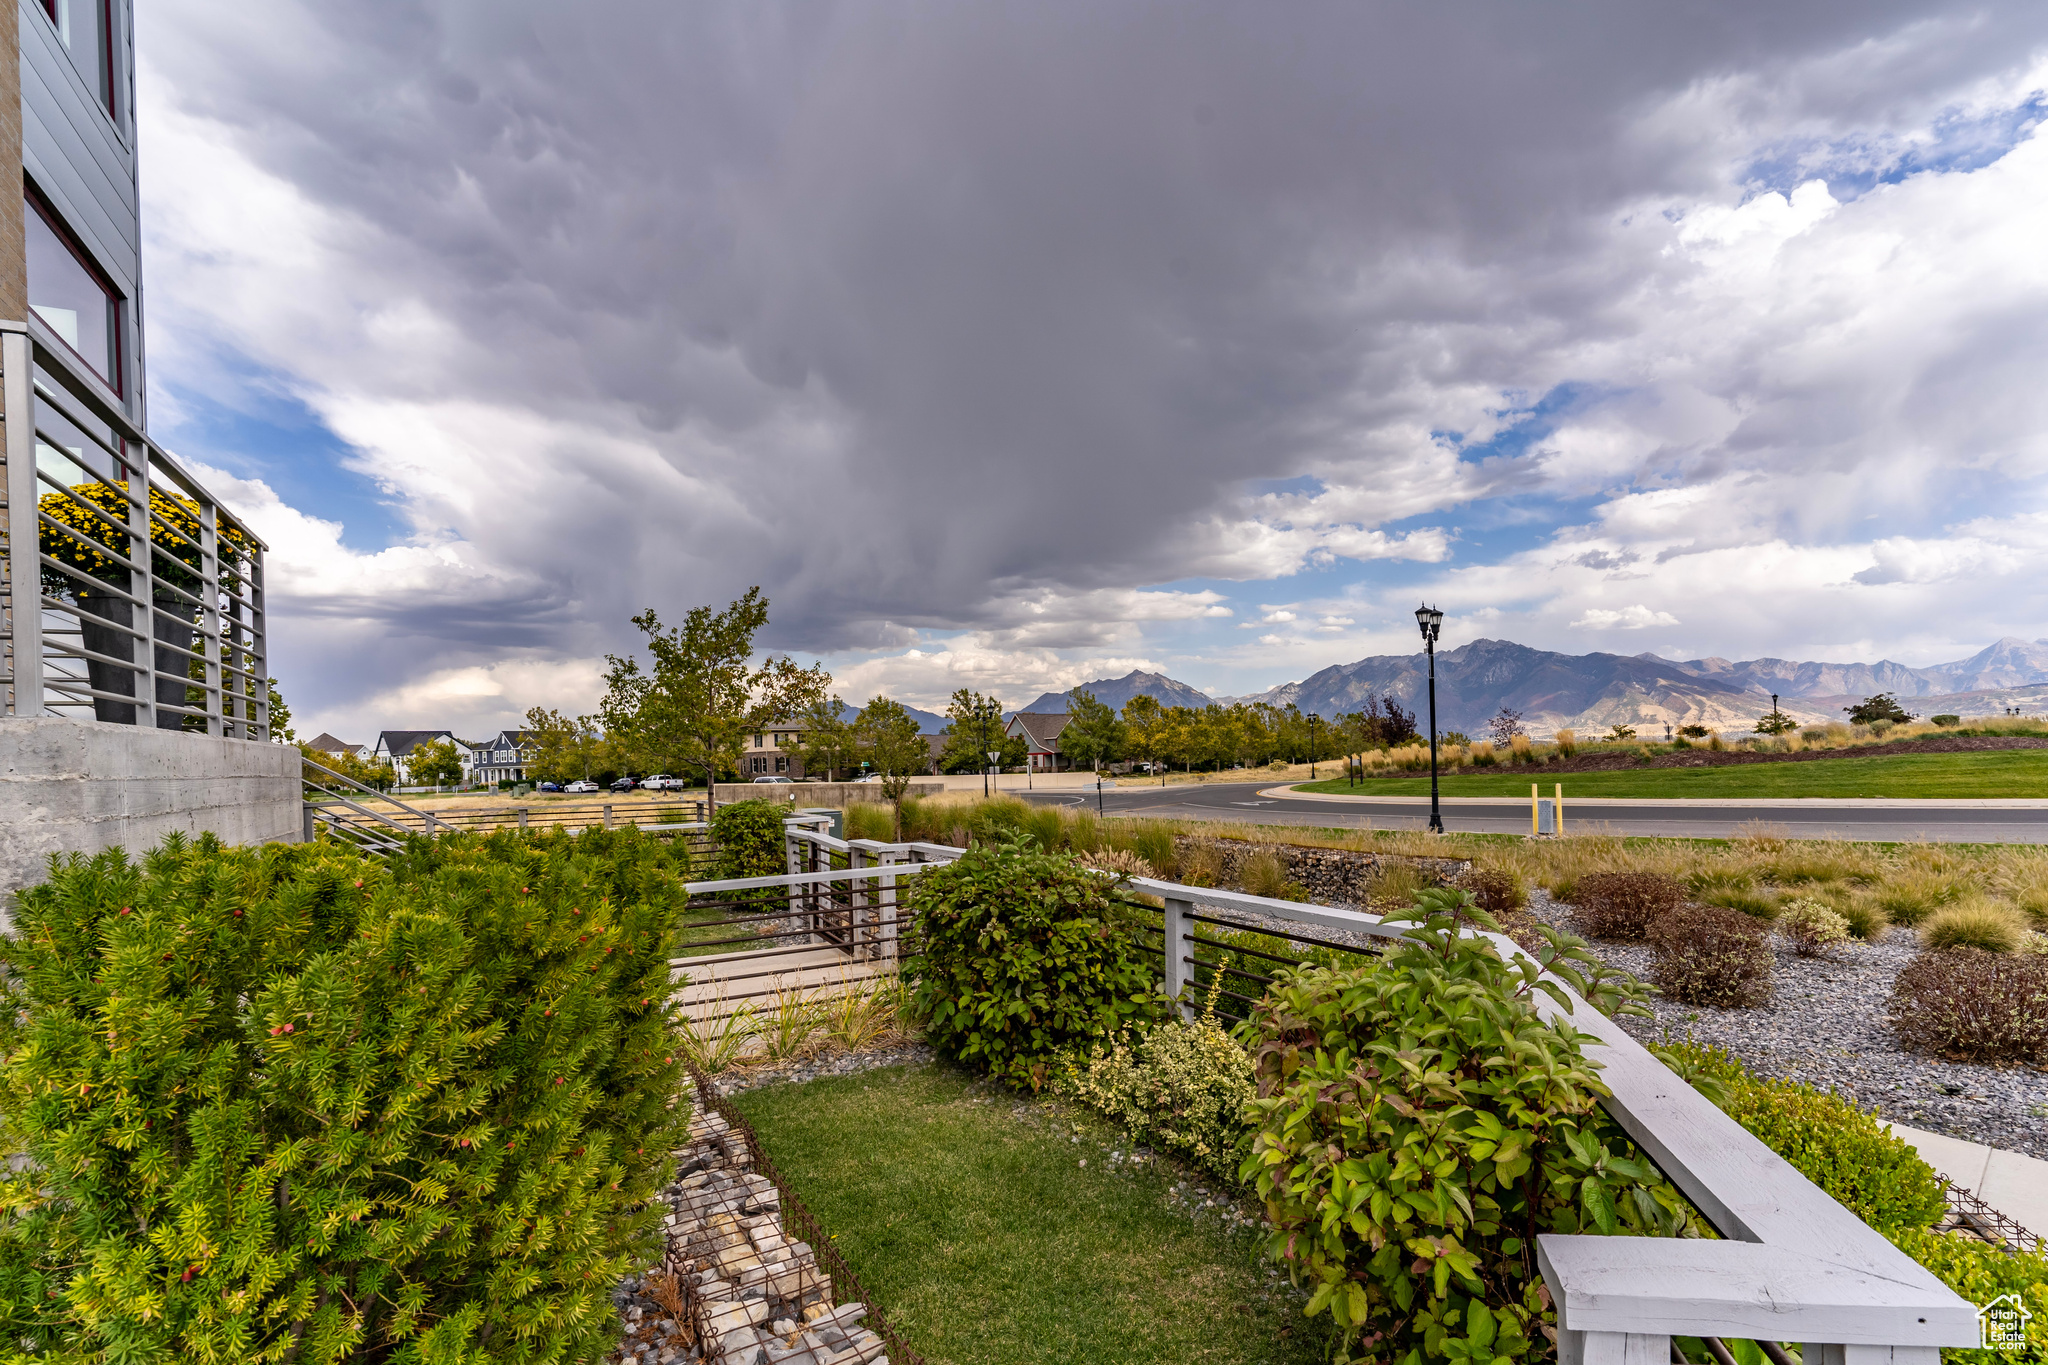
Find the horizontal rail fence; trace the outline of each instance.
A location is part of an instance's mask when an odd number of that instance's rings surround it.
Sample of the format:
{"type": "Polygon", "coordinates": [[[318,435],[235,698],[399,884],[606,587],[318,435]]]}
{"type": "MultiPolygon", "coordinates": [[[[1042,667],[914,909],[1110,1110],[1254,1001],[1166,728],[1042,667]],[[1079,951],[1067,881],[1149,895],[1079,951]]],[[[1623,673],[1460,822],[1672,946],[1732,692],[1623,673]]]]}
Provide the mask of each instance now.
{"type": "Polygon", "coordinates": [[[260,741],[270,737],[264,543],[126,416],[117,398],[36,318],[22,330],[0,329],[0,380],[5,394],[6,540],[0,550],[0,634],[4,634],[5,714],[47,715],[260,741]]]}
{"type": "MultiPolygon", "coordinates": [[[[1618,1026],[1558,982],[1573,1006],[1568,1012],[1538,995],[1537,1009],[1596,1037],[1588,1052],[1613,1094],[1603,1102],[1616,1121],[1728,1240],[1540,1235],[1537,1258],[1559,1318],[1559,1365],[1668,1365],[1674,1336],[1756,1341],[1773,1360],[1790,1361],[1778,1343],[1800,1344],[1805,1365],[1939,1365],[1940,1348],[1980,1346],[1977,1311],[1679,1078],[1618,1026]]],[[[1161,899],[1162,985],[1190,1014],[1202,996],[1203,927],[1246,927],[1221,916],[1237,911],[1260,934],[1276,919],[1322,934],[1288,932],[1276,936],[1323,951],[1370,952],[1329,936],[1329,931],[1381,940],[1399,938],[1405,929],[1360,912],[1134,877],[1130,890],[1161,899]]],[[[1504,935],[1486,934],[1503,957],[1527,955],[1504,935]]],[[[1208,984],[1257,976],[1249,968],[1238,974],[1211,972],[1208,984]]]]}
{"type": "Polygon", "coordinates": [[[531,831],[636,828],[680,844],[689,851],[693,865],[705,865],[716,851],[700,801],[683,800],[657,803],[548,803],[534,806],[434,809],[415,806],[308,758],[303,761],[304,807],[303,837],[309,840],[324,832],[383,857],[401,846],[409,836],[431,837],[456,832],[531,831]]]}
{"type": "Polygon", "coordinates": [[[691,897],[685,919],[689,953],[671,959],[672,970],[687,978],[681,999],[686,1012],[701,1023],[733,1018],[788,994],[827,992],[894,975],[906,948],[901,894],[904,882],[929,867],[957,856],[961,850],[944,845],[840,839],[827,833],[832,817],[811,811],[785,819],[785,874],[694,882],[686,888],[691,897]]]}

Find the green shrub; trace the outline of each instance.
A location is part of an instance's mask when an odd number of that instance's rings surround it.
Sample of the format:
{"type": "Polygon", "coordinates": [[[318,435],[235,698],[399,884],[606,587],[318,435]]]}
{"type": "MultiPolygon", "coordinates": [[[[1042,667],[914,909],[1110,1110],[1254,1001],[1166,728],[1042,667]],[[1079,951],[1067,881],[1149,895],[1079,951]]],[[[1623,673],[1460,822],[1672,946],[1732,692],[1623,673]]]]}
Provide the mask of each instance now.
{"type": "Polygon", "coordinates": [[[1113,877],[1087,870],[1069,856],[1043,853],[1018,844],[976,843],[959,858],[911,880],[904,901],[917,923],[915,950],[903,963],[904,977],[915,984],[915,1009],[926,1021],[926,1037],[941,1054],[981,1066],[1013,1084],[1043,1085],[1057,1051],[1106,1039],[1131,1024],[1163,1017],[1166,1007],[1152,962],[1139,948],[1134,913],[1110,901],[1113,877]]]}
{"type": "Polygon", "coordinates": [[[733,879],[781,875],[787,872],[784,820],[789,810],[783,803],[759,799],[751,799],[720,806],[710,819],[710,833],[718,849],[714,879],[733,879]]]}
{"type": "Polygon", "coordinates": [[[1693,905],[1680,907],[1660,917],[1650,928],[1649,938],[1654,950],[1652,977],[1666,996],[1681,1003],[1732,1008],[1756,1007],[1770,998],[1772,958],[1765,927],[1750,917],[1720,906],[1693,905]]]}
{"type": "Polygon", "coordinates": [[[1134,1140],[1177,1156],[1222,1181],[1236,1183],[1252,1137],[1243,1112],[1256,1093],[1250,1058],[1219,1021],[1211,1008],[1192,1021],[1170,1020],[1139,1032],[1134,1040],[1128,1031],[1070,1056],[1058,1075],[1057,1089],[1123,1125],[1134,1140]]]}
{"type": "MultiPolygon", "coordinates": [[[[1416,909],[1389,916],[1416,926],[1380,962],[1349,970],[1307,972],[1274,988],[1255,1015],[1258,1133],[1244,1175],[1255,1180],[1272,1228],[1268,1248],[1311,1293],[1308,1312],[1331,1314],[1345,1336],[1344,1350],[1382,1361],[1517,1360],[1545,1353],[1544,1328],[1555,1320],[1536,1265],[1530,1232],[1677,1233],[1700,1230],[1684,1199],[1633,1147],[1599,1105],[1605,1091],[1581,1049],[1590,1036],[1538,1016],[1531,997],[1545,986],[1533,962],[1502,962],[1489,940],[1458,936],[1460,922],[1492,923],[1464,892],[1423,892],[1416,909]]],[[[1645,1013],[1632,982],[1596,965],[1581,944],[1546,928],[1541,959],[1607,1013],[1645,1013]]]]}
{"type": "Polygon", "coordinates": [[[1990,1245],[1966,1233],[1941,1233],[1928,1230],[1909,1230],[1892,1235],[1892,1241],[1967,1301],[1981,1306],[2007,1294],[2018,1294],[2032,1315],[2026,1326],[2026,1348],[2017,1350],[1943,1348],[1943,1365],[2043,1365],[2048,1362],[2048,1251],[2016,1252],[1990,1245]]]}
{"type": "Polygon", "coordinates": [[[1942,728],[1953,728],[1959,726],[1961,722],[1960,716],[1956,714],[1941,714],[1930,717],[1931,723],[1942,728]]]}
{"type": "Polygon", "coordinates": [[[1802,1083],[1755,1077],[1724,1049],[1687,1043],[1669,1051],[1690,1080],[1702,1072],[1720,1082],[1723,1093],[1709,1095],[1744,1127],[1833,1198],[1888,1237],[1902,1230],[1929,1228],[1941,1220],[1946,1208],[1945,1184],[1909,1143],[1893,1135],[1873,1110],[1863,1111],[1851,1100],[1802,1083]]]}
{"type": "Polygon", "coordinates": [[[1776,922],[1798,955],[1810,957],[1826,955],[1833,948],[1848,941],[1852,935],[1850,922],[1827,904],[1813,899],[1796,899],[1782,906],[1776,922]]]}
{"type": "Polygon", "coordinates": [[[657,840],[600,831],[579,839],[448,836],[383,868],[331,843],[238,850],[173,838],[135,865],[118,850],[54,865],[49,882],[18,894],[15,929],[0,948],[9,975],[0,1102],[9,1139],[30,1160],[0,1198],[0,1329],[18,1349],[78,1360],[592,1362],[617,1343],[609,1294],[619,1275],[659,1250],[659,1224],[648,1206],[686,1123],[670,1026],[668,950],[683,897],[657,840]],[[639,899],[613,900],[607,887],[638,885],[639,899]]]}

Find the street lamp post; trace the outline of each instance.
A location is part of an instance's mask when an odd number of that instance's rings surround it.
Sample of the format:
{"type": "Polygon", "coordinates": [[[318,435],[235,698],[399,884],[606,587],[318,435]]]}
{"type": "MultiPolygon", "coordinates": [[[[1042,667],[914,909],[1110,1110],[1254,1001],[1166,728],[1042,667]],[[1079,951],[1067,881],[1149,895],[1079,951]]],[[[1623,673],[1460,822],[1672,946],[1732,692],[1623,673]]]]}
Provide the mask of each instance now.
{"type": "Polygon", "coordinates": [[[1415,613],[1428,656],[1428,697],[1431,774],[1431,808],[1429,830],[1442,835],[1444,829],[1441,817],[1438,784],[1438,746],[1435,691],[1434,646],[1439,636],[1443,615],[1440,609],[1425,605],[1418,608],[1415,613]]]}
{"type": "Polygon", "coordinates": [[[1312,781],[1317,777],[1316,769],[1317,747],[1316,741],[1319,716],[1312,712],[1309,718],[1309,725],[1311,733],[1311,773],[1312,781]]]}
{"type": "MultiPolygon", "coordinates": [[[[985,709],[983,709],[979,718],[982,743],[986,752],[988,741],[988,717],[985,709]]],[[[988,775],[985,769],[984,778],[984,795],[985,799],[991,795],[988,775]]],[[[991,763],[993,760],[993,755],[991,755],[991,763]]]]}

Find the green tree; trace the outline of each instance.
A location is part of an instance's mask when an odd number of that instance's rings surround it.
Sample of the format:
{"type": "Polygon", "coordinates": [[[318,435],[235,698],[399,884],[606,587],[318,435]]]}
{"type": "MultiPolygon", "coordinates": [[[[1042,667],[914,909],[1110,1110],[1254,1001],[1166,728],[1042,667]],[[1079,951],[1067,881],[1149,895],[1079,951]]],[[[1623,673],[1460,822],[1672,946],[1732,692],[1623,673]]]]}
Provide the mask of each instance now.
{"type": "Polygon", "coordinates": [[[1059,750],[1076,767],[1086,766],[1097,771],[1104,762],[1112,762],[1121,757],[1125,742],[1123,726],[1115,711],[1085,689],[1075,688],[1069,695],[1069,720],[1058,736],[1059,750]]]}
{"type": "Polygon", "coordinates": [[[999,754],[998,765],[1005,767],[1023,763],[1027,748],[1023,737],[1006,734],[1001,704],[997,699],[963,688],[953,692],[946,714],[951,722],[944,733],[945,743],[940,760],[941,772],[980,772],[989,765],[988,753],[992,750],[999,754]]]}
{"type": "Polygon", "coordinates": [[[851,728],[855,750],[861,760],[882,776],[882,790],[895,809],[897,838],[901,837],[901,804],[912,777],[928,772],[931,759],[930,748],[918,723],[900,704],[878,695],[864,707],[851,728]]]}
{"type": "Polygon", "coordinates": [[[1605,738],[1610,741],[1622,741],[1635,738],[1637,733],[1633,727],[1616,721],[1610,728],[1610,732],[1605,738]]]}
{"type": "Polygon", "coordinates": [[[620,766],[609,738],[605,735],[594,714],[571,718],[556,710],[534,707],[526,713],[525,722],[532,754],[527,769],[535,778],[559,781],[589,779],[594,772],[602,772],[620,766]]]}
{"type": "Polygon", "coordinates": [[[768,622],[768,602],[757,585],[719,613],[704,605],[690,610],[681,627],[664,628],[652,607],[631,621],[645,636],[652,664],[643,670],[637,658],[608,655],[607,692],[600,712],[605,731],[620,740],[627,757],[649,771],[714,775],[721,770],[737,769],[744,736],[805,714],[824,697],[831,678],[820,664],[804,670],[785,656],[754,663],[754,638],[768,622]]]}
{"type": "Polygon", "coordinates": [[[270,677],[266,682],[267,693],[269,734],[272,741],[281,744],[296,744],[296,734],[292,727],[292,712],[278,688],[278,680],[270,677]]]}
{"type": "Polygon", "coordinates": [[[397,782],[396,770],[387,762],[372,762],[362,759],[352,750],[335,753],[314,749],[300,742],[297,746],[305,758],[362,785],[386,791],[397,782]]]}
{"type": "Polygon", "coordinates": [[[1797,728],[1797,721],[1774,706],[1773,710],[1760,718],[1755,728],[1756,733],[1775,736],[1787,733],[1797,728]]]}
{"type": "Polygon", "coordinates": [[[793,718],[802,728],[784,746],[801,765],[807,778],[823,776],[828,781],[838,781],[841,774],[852,771],[858,763],[851,726],[845,715],[845,702],[836,696],[820,696],[800,715],[793,718]]]}
{"type": "Polygon", "coordinates": [[[425,786],[460,782],[464,774],[460,754],[452,740],[441,739],[416,745],[406,759],[408,779],[414,785],[425,786]]]}
{"type": "Polygon", "coordinates": [[[1145,694],[1137,694],[1124,706],[1121,717],[1125,735],[1127,752],[1146,763],[1156,762],[1162,757],[1169,740],[1168,731],[1169,725],[1168,712],[1157,699],[1145,694]]]}
{"type": "Polygon", "coordinates": [[[1853,723],[1866,725],[1881,720],[1902,724],[1914,718],[1889,692],[1882,692],[1874,696],[1866,698],[1854,706],[1843,708],[1853,723]]]}

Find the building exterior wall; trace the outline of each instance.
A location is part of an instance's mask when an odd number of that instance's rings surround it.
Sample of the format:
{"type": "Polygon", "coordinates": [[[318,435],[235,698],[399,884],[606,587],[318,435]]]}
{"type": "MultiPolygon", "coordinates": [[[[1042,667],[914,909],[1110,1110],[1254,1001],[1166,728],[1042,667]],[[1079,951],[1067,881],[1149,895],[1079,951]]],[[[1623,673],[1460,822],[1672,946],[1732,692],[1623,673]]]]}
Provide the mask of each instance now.
{"type": "Polygon", "coordinates": [[[137,856],[174,830],[189,834],[212,832],[230,845],[299,840],[302,823],[301,753],[293,746],[125,726],[86,724],[63,718],[0,717],[0,895],[42,881],[50,853],[93,852],[117,844],[137,856]]]}
{"type": "Polygon", "coordinates": [[[132,11],[129,0],[111,0],[111,35],[116,107],[112,116],[66,51],[46,10],[35,0],[16,0],[20,56],[21,157],[24,172],[123,297],[120,326],[123,361],[123,406],[138,426],[145,424],[139,205],[133,111],[132,11]]]}

